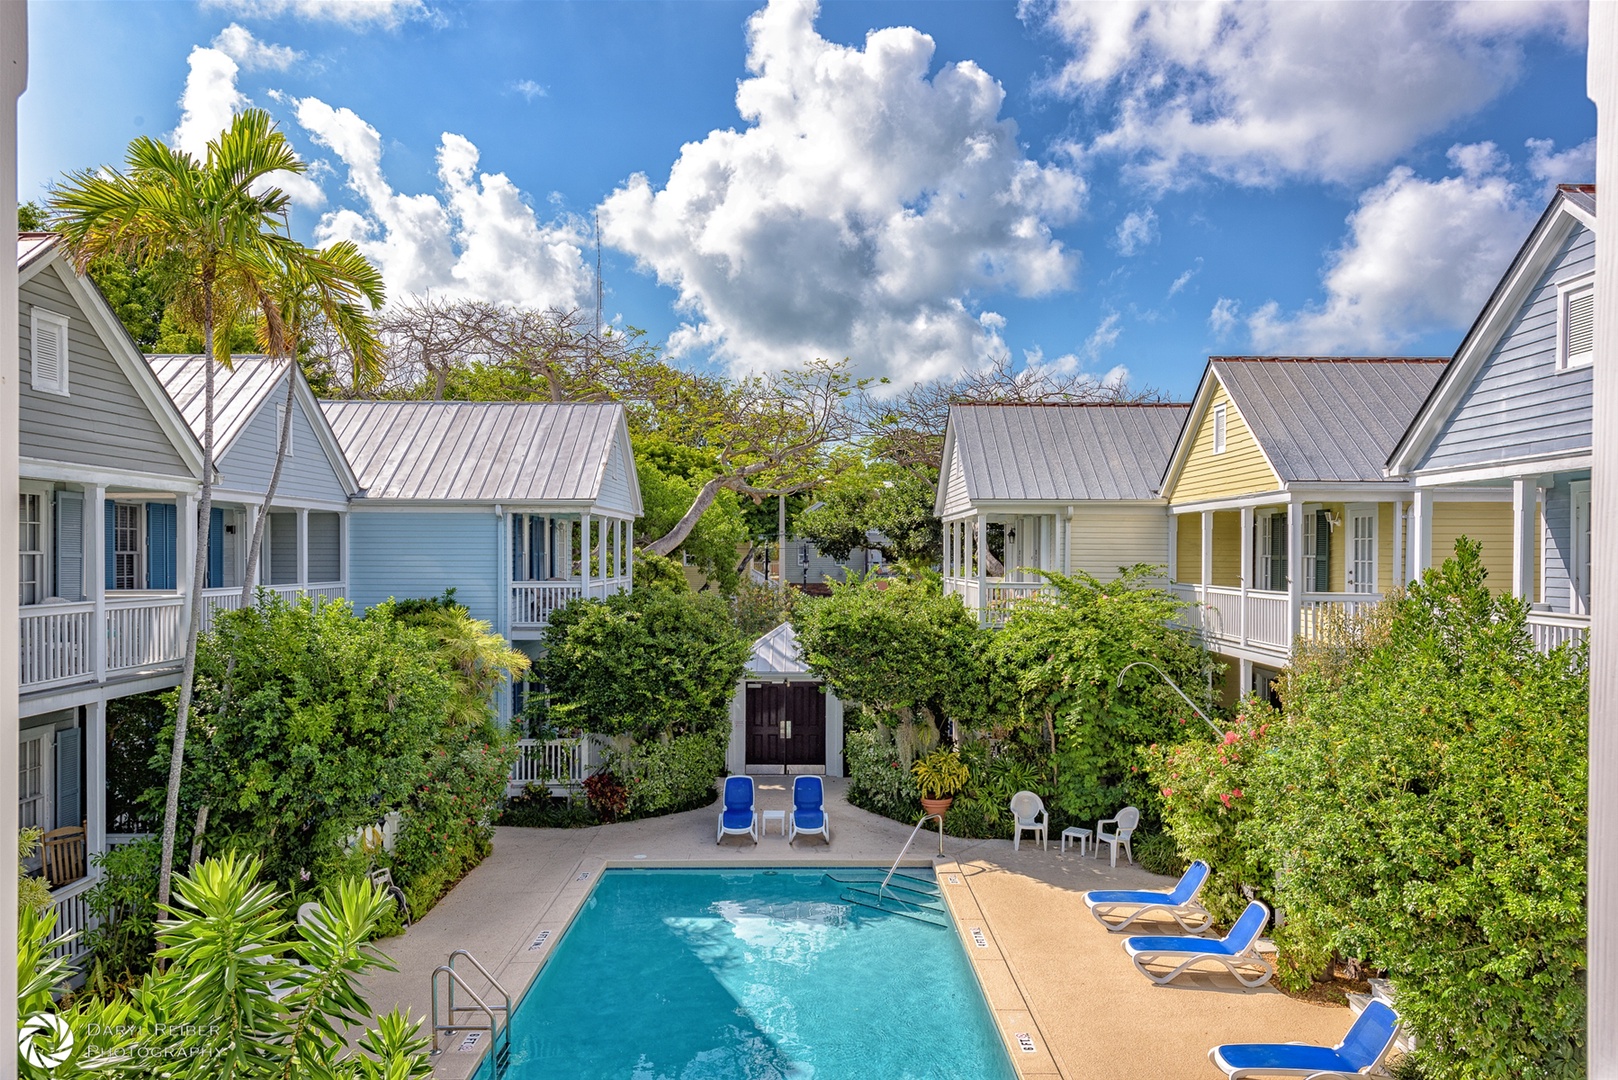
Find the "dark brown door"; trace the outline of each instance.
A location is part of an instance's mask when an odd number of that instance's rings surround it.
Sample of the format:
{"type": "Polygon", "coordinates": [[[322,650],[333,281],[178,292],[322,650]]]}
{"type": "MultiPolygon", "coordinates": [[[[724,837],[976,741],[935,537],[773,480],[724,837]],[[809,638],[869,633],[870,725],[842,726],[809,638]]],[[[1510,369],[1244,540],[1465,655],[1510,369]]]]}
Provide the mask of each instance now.
{"type": "Polygon", "coordinates": [[[825,696],[817,683],[791,683],[784,686],[786,728],[787,734],[784,763],[788,766],[823,766],[825,762],[825,735],[826,717],[825,696]]]}
{"type": "Polygon", "coordinates": [[[746,691],[746,762],[748,766],[769,765],[784,766],[786,762],[785,717],[786,685],[778,683],[755,683],[749,682],[746,691]]]}

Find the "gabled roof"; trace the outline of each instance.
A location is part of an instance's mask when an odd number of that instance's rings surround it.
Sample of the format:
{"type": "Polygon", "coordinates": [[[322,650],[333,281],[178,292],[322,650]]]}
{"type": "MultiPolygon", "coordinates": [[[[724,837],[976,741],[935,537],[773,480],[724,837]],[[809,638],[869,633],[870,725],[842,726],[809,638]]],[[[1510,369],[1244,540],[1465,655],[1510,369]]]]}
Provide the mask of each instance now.
{"type": "Polygon", "coordinates": [[[1441,374],[1445,357],[1315,358],[1213,358],[1210,363],[1282,481],[1375,481],[1385,479],[1383,465],[1389,452],[1441,374]]]}
{"type": "MultiPolygon", "coordinates": [[[[214,403],[215,461],[223,461],[236,441],[271,396],[284,401],[283,381],[290,368],[286,360],[260,355],[234,356],[229,368],[216,364],[214,403]]],[[[155,354],[146,359],[181,411],[192,432],[201,439],[205,418],[205,357],[201,355],[155,354]]],[[[340,481],[351,494],[358,489],[358,482],[305,378],[299,369],[294,393],[340,481]]]]}
{"type": "Polygon", "coordinates": [[[59,234],[34,232],[18,234],[18,282],[20,286],[54,265],[61,280],[125,377],[184,462],[196,477],[201,478],[203,451],[180,411],[144,358],[138,346],[96,285],[73,267],[59,234]]]}
{"type": "Polygon", "coordinates": [[[1433,387],[1384,461],[1388,474],[1407,474],[1421,459],[1512,322],[1547,267],[1577,225],[1596,231],[1596,194],[1594,185],[1561,185],[1477,317],[1440,380],[1433,387]]]}
{"type": "Polygon", "coordinates": [[[755,641],[745,667],[746,675],[753,676],[805,674],[811,671],[802,658],[801,649],[792,626],[788,621],[768,632],[755,641]]]}
{"type": "Polygon", "coordinates": [[[401,401],[327,401],[320,404],[367,498],[461,502],[559,503],[587,507],[598,501],[616,448],[629,472],[629,494],[634,514],[642,512],[623,407],[616,403],[401,401]]]}
{"type": "Polygon", "coordinates": [[[1157,497],[1157,482],[1190,406],[1182,404],[1059,404],[957,405],[950,409],[944,451],[940,498],[953,455],[959,455],[969,500],[973,503],[1108,500],[1149,500],[1157,497]]]}

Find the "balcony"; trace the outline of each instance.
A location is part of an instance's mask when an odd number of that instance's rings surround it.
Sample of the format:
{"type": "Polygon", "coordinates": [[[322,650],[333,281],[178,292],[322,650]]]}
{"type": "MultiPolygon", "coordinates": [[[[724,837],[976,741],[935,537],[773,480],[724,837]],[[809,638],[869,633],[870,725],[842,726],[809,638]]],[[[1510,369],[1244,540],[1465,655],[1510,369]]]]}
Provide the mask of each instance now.
{"type": "Polygon", "coordinates": [[[586,583],[580,579],[553,581],[540,581],[514,582],[511,587],[509,617],[512,632],[537,632],[547,628],[553,612],[580,597],[603,599],[612,594],[630,591],[633,579],[628,576],[592,578],[586,583]]]}
{"type": "MultiPolygon", "coordinates": [[[[279,596],[288,601],[294,603],[304,596],[312,597],[317,604],[330,599],[346,599],[346,583],[306,584],[263,585],[256,588],[279,596]]],[[[205,589],[203,593],[204,601],[201,631],[206,632],[212,628],[217,612],[240,610],[241,606],[241,588],[233,587],[205,589]]]]}
{"type": "Polygon", "coordinates": [[[519,739],[519,756],[513,765],[508,784],[508,795],[520,795],[529,784],[547,787],[552,795],[564,795],[581,790],[584,781],[602,761],[601,746],[591,737],[547,740],[519,739]]]}
{"type": "Polygon", "coordinates": [[[1032,598],[1055,596],[1055,590],[1042,580],[1026,581],[985,580],[981,594],[978,579],[967,577],[947,577],[944,582],[945,595],[960,595],[967,609],[980,611],[983,626],[1002,627],[1017,604],[1032,598]]]}
{"type": "Polygon", "coordinates": [[[114,594],[109,594],[100,613],[102,631],[96,634],[97,605],[93,602],[30,604],[19,609],[20,689],[30,691],[96,680],[108,674],[163,667],[181,660],[184,644],[184,597],[173,594],[114,594]]]}

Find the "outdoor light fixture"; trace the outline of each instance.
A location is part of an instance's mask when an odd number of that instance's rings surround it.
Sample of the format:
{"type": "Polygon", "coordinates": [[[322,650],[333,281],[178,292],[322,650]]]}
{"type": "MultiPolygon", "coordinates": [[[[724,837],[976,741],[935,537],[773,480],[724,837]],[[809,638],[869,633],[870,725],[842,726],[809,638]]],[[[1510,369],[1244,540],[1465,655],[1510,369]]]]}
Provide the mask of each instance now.
{"type": "Polygon", "coordinates": [[[1225,733],[1221,731],[1212,721],[1181,689],[1162,669],[1147,661],[1136,661],[1130,663],[1120,670],[1116,685],[1116,689],[1121,689],[1123,684],[1123,676],[1127,671],[1136,666],[1146,666],[1159,675],[1165,683],[1181,697],[1197,716],[1201,718],[1218,736],[1223,737],[1225,733]]]}

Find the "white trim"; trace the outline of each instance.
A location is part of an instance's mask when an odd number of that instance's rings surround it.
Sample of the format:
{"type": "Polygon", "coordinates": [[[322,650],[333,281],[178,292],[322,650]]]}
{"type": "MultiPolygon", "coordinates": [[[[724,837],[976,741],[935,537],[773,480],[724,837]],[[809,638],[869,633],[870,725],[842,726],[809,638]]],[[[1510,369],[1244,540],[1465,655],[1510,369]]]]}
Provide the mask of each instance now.
{"type": "MultiPolygon", "coordinates": [[[[283,497],[279,489],[271,506],[271,510],[288,509],[304,509],[346,513],[351,505],[347,500],[337,501],[289,496],[283,497]]],[[[239,489],[226,489],[215,487],[211,498],[216,507],[221,503],[262,506],[264,492],[239,489]]]]}
{"type": "Polygon", "coordinates": [[[1213,414],[1212,454],[1222,454],[1226,451],[1228,424],[1227,416],[1229,402],[1221,402],[1214,405],[1213,414]]]}
{"type": "Polygon", "coordinates": [[[1351,593],[1379,593],[1380,565],[1380,507],[1376,504],[1355,502],[1344,506],[1345,541],[1344,554],[1345,576],[1344,591],[1351,593]],[[1354,522],[1357,517],[1369,517],[1371,525],[1370,538],[1370,573],[1369,588],[1359,588],[1362,582],[1350,579],[1358,562],[1355,551],[1356,539],[1354,532],[1354,522]]]}
{"type": "Polygon", "coordinates": [[[142,693],[170,689],[178,685],[181,660],[163,662],[165,670],[155,674],[150,671],[137,671],[130,678],[121,676],[103,683],[87,682],[61,687],[54,687],[31,693],[24,693],[19,696],[19,716],[28,717],[62,709],[73,708],[99,701],[106,701],[142,693]]]}
{"type": "Polygon", "coordinates": [[[1394,449],[1386,468],[1391,475],[1407,474],[1425,456],[1474,380],[1478,368],[1485,363],[1523,306],[1556,251],[1579,224],[1594,231],[1596,225],[1559,193],[1534,231],[1525,242],[1494,295],[1394,449]]]}
{"type": "Polygon", "coordinates": [[[1574,472],[1591,469],[1592,457],[1588,450],[1576,454],[1517,459],[1506,463],[1418,474],[1412,478],[1416,488],[1432,488],[1500,480],[1511,480],[1523,476],[1535,476],[1548,473],[1574,472]]]}
{"type": "Polygon", "coordinates": [[[200,483],[195,477],[161,476],[107,467],[81,466],[52,460],[23,457],[19,459],[19,474],[24,477],[52,481],[163,492],[170,495],[197,493],[200,489],[200,483]]]}
{"type": "Polygon", "coordinates": [[[30,384],[33,391],[66,397],[70,396],[69,387],[70,355],[69,336],[70,320],[66,315],[31,304],[30,313],[30,384]],[[42,379],[38,356],[42,331],[48,331],[55,337],[56,367],[54,379],[42,379]]]}
{"type": "Polygon", "coordinates": [[[1593,271],[1557,284],[1556,368],[1558,372],[1578,370],[1590,366],[1594,359],[1594,343],[1595,276],[1593,271]],[[1568,334],[1571,321],[1570,306],[1580,299],[1588,299],[1591,326],[1589,332],[1590,348],[1576,354],[1570,354],[1568,334]]]}
{"type": "MultiPolygon", "coordinates": [[[[1185,463],[1189,458],[1202,417],[1212,404],[1213,391],[1211,387],[1217,384],[1225,389],[1228,404],[1242,420],[1247,432],[1271,473],[1284,488],[1288,485],[1254,431],[1243,416],[1234,394],[1218,377],[1210,359],[1184,425],[1171,454],[1158,490],[1160,495],[1166,499],[1172,499],[1171,492],[1177,484],[1185,463]]],[[[1247,497],[1232,496],[1217,501],[1247,497]]],[[[1212,505],[1207,502],[1194,505],[1212,505]]]]}

